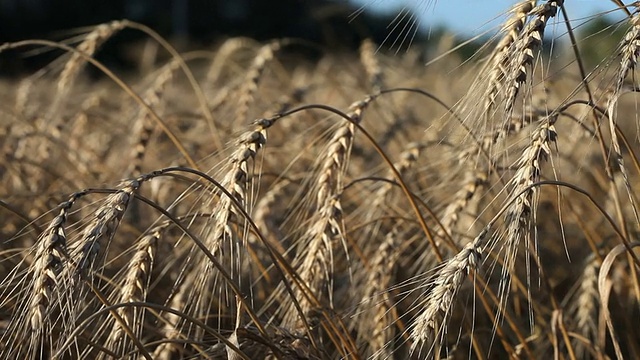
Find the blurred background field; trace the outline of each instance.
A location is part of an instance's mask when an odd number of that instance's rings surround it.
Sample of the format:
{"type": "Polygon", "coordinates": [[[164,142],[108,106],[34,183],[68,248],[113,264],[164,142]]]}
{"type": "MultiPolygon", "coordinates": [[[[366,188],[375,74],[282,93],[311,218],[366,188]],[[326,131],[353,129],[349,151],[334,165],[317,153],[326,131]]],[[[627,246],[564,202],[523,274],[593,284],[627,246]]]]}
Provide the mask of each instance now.
{"type": "MultiPolygon", "coordinates": [[[[37,38],[60,40],[72,37],[75,29],[119,19],[127,19],[147,25],[183,49],[213,46],[230,37],[245,36],[261,41],[277,38],[290,37],[309,40],[328,49],[354,52],[362,39],[370,38],[384,50],[395,52],[403,52],[411,49],[420,53],[431,54],[444,37],[457,44],[475,36],[475,40],[461,50],[465,58],[474,53],[482,43],[497,33],[512,1],[459,1],[359,0],[355,1],[339,0],[282,0],[265,2],[257,0],[226,1],[222,0],[141,0],[100,2],[64,0],[1,0],[0,5],[0,42],[37,38]]],[[[611,11],[606,1],[583,0],[568,10],[570,18],[577,24],[587,23],[575,29],[583,39],[597,33],[597,40],[584,45],[595,63],[615,45],[617,38],[599,32],[622,19],[620,12],[611,11]]],[[[126,30],[111,39],[99,52],[98,58],[110,65],[131,69],[139,59],[138,53],[148,39],[137,32],[126,30]]],[[[5,53],[0,58],[0,73],[4,76],[19,76],[40,67],[60,54],[52,53],[40,55],[5,53]]]]}

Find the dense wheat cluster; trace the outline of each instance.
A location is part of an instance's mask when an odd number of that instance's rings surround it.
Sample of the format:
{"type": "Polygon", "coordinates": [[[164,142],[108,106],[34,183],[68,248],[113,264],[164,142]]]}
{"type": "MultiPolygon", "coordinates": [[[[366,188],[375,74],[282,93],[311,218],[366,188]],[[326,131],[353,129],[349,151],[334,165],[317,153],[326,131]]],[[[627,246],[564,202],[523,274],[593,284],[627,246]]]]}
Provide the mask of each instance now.
{"type": "Polygon", "coordinates": [[[101,24],[67,42],[31,40],[0,45],[0,54],[21,49],[56,49],[64,56],[31,76],[0,82],[0,358],[165,359],[207,358],[216,359],[494,359],[499,358],[640,359],[640,227],[639,223],[640,159],[636,66],[640,47],[640,9],[613,1],[610,8],[623,19],[598,35],[620,31],[616,48],[591,69],[584,63],[583,43],[573,31],[605,15],[567,20],[564,7],[579,6],[575,1],[548,0],[516,2],[499,29],[470,60],[442,45],[426,67],[415,50],[388,56],[368,39],[352,54],[337,54],[292,38],[260,43],[244,38],[231,38],[212,49],[178,53],[152,30],[127,20],[101,24]],[[136,72],[117,73],[95,59],[100,47],[123,29],[139,31],[162,50],[136,72]],[[89,66],[103,75],[99,81],[85,76],[89,66]]]}

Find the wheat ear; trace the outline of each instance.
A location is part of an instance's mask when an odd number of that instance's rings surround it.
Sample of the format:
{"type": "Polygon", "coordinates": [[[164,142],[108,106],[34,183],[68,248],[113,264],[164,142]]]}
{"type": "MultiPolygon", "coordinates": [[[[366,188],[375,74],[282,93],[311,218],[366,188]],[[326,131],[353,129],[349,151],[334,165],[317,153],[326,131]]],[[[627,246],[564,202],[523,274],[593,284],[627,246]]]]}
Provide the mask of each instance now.
{"type": "Polygon", "coordinates": [[[489,174],[487,171],[480,170],[468,173],[467,179],[461,188],[455,194],[452,201],[447,204],[440,221],[441,225],[438,229],[436,233],[440,239],[444,238],[448,235],[452,235],[457,227],[460,218],[460,214],[468,207],[487,184],[489,174]]]}
{"type": "MultiPolygon", "coordinates": [[[[92,56],[101,45],[118,31],[122,30],[125,26],[124,22],[114,21],[113,22],[99,25],[85,37],[85,39],[78,45],[77,50],[88,56],[92,56]]],[[[71,84],[77,76],[79,71],[86,62],[82,54],[77,53],[73,53],[70,58],[65,64],[57,84],[57,90],[60,92],[64,92],[69,84],[71,84]]]]}
{"type": "MultiPolygon", "coordinates": [[[[85,57],[92,57],[100,46],[117,32],[125,28],[125,23],[120,21],[114,21],[109,23],[99,25],[85,37],[85,38],[77,47],[78,52],[72,53],[68,61],[66,62],[56,85],[57,89],[56,95],[49,114],[58,114],[58,110],[64,105],[63,103],[68,97],[71,86],[78,76],[81,70],[87,61],[85,57]]],[[[53,125],[58,126],[57,122],[53,125]]]]}
{"type": "MultiPolygon", "coordinates": [[[[141,109],[137,117],[134,121],[134,145],[132,148],[130,166],[127,172],[128,176],[138,176],[142,171],[142,166],[148,143],[156,124],[150,113],[145,109],[141,109]]],[[[171,61],[160,70],[157,76],[149,88],[143,95],[143,101],[152,109],[158,107],[162,102],[163,94],[168,84],[173,78],[174,73],[180,66],[178,61],[171,61]]]]}
{"type": "Polygon", "coordinates": [[[392,286],[393,272],[400,254],[399,247],[401,239],[398,226],[394,226],[387,234],[376,250],[365,284],[365,291],[358,307],[356,320],[358,324],[358,332],[367,342],[369,347],[368,352],[373,358],[384,359],[392,357],[393,351],[391,343],[394,337],[393,323],[394,319],[394,303],[388,289],[392,286]]]}
{"type": "MultiPolygon", "coordinates": [[[[65,227],[72,207],[79,198],[85,195],[86,191],[73,193],[67,200],[59,205],[59,211],[39,237],[35,247],[34,259],[27,270],[27,274],[32,278],[27,284],[28,289],[24,294],[25,298],[20,302],[14,311],[7,331],[0,336],[0,343],[7,344],[7,348],[0,352],[5,356],[29,357],[46,356],[48,348],[55,340],[52,334],[52,330],[57,324],[55,318],[53,305],[61,301],[61,274],[68,265],[67,238],[65,227]],[[25,334],[30,334],[25,338],[25,334]]],[[[3,297],[8,298],[11,296],[3,292],[3,297]]],[[[4,304],[4,299],[0,304],[4,304]]],[[[57,304],[61,306],[65,304],[57,304]]]]}
{"type": "Polygon", "coordinates": [[[490,113],[492,108],[496,105],[499,94],[506,79],[510,56],[513,50],[512,47],[520,35],[530,11],[534,8],[537,1],[533,0],[527,0],[517,3],[510,11],[513,15],[505,22],[500,32],[504,34],[496,46],[489,62],[488,87],[484,98],[485,104],[483,110],[486,114],[490,113]]]}
{"type": "Polygon", "coordinates": [[[633,211],[635,217],[636,223],[640,223],[640,217],[629,178],[628,172],[624,163],[617,130],[616,117],[616,107],[627,75],[635,70],[640,52],[640,9],[636,8],[634,15],[630,18],[630,28],[625,35],[619,48],[621,58],[612,94],[609,98],[607,106],[607,110],[612,147],[614,151],[619,169],[623,177],[626,189],[633,211]]]}
{"type": "MultiPolygon", "coordinates": [[[[373,256],[367,267],[369,270],[365,276],[364,281],[360,286],[364,291],[356,312],[355,321],[358,332],[368,344],[367,353],[376,358],[383,359],[392,356],[393,351],[391,344],[393,337],[394,305],[387,288],[392,287],[393,272],[400,254],[399,247],[402,238],[400,234],[400,222],[391,228],[377,246],[370,246],[373,256]]],[[[401,176],[405,176],[416,164],[422,151],[427,146],[422,142],[412,142],[406,146],[405,150],[400,154],[400,160],[394,163],[394,167],[401,176]]],[[[367,221],[375,220],[388,206],[390,192],[394,188],[394,184],[385,181],[375,192],[373,199],[366,216],[367,221]]],[[[365,235],[366,245],[373,245],[377,242],[374,237],[378,231],[377,227],[370,235],[365,235]]],[[[386,178],[394,179],[393,171],[389,170],[386,178]]]]}
{"type": "MultiPolygon", "coordinates": [[[[421,151],[425,149],[425,144],[420,142],[412,142],[407,145],[405,149],[400,155],[400,160],[393,165],[400,175],[403,176],[413,167],[414,167],[419,158],[421,151]]],[[[373,201],[372,210],[386,207],[385,204],[388,199],[388,195],[395,185],[391,183],[385,182],[376,190],[373,201]]],[[[394,178],[394,174],[390,169],[387,174],[387,178],[393,180],[394,178]]],[[[375,217],[373,213],[369,218],[375,217]]]]}
{"type": "Polygon", "coordinates": [[[254,98],[257,91],[262,76],[267,65],[273,60],[276,53],[282,48],[283,43],[280,39],[269,43],[261,47],[248,70],[246,76],[245,80],[240,90],[238,105],[236,113],[236,123],[242,123],[248,120],[247,117],[250,105],[254,98]]]}
{"type": "MultiPolygon", "coordinates": [[[[167,223],[153,228],[144,235],[138,243],[137,247],[132,257],[128,262],[123,284],[121,287],[113,304],[118,304],[134,302],[141,302],[146,300],[147,288],[154,260],[158,241],[167,225],[167,223]]],[[[113,326],[107,338],[105,347],[121,354],[126,354],[129,350],[124,343],[125,334],[121,324],[116,321],[113,326]]],[[[137,335],[141,332],[143,312],[137,308],[121,307],[117,311],[125,325],[133,330],[137,335]]]]}
{"type": "Polygon", "coordinates": [[[378,93],[384,86],[384,76],[382,69],[376,56],[377,45],[370,39],[365,39],[361,44],[359,51],[360,60],[369,78],[370,83],[374,93],[378,93]]]}
{"type": "Polygon", "coordinates": [[[116,192],[108,196],[104,203],[94,214],[93,220],[85,227],[81,238],[70,251],[71,259],[75,265],[75,276],[79,275],[84,276],[88,275],[88,271],[94,268],[96,258],[102,249],[106,247],[111,241],[116,231],[134,193],[139,187],[142,180],[135,180],[130,180],[124,181],[116,192]]]}
{"type": "MultiPolygon", "coordinates": [[[[235,200],[241,205],[245,207],[248,205],[246,201],[246,193],[251,174],[250,173],[249,161],[255,159],[258,152],[266,143],[267,137],[267,129],[271,127],[277,120],[277,118],[265,118],[254,121],[252,129],[246,132],[239,137],[236,148],[230,158],[228,163],[230,167],[225,176],[222,183],[230,192],[235,200]]],[[[217,251],[224,236],[230,236],[227,230],[230,218],[229,214],[234,211],[233,200],[224,195],[220,200],[217,208],[214,229],[209,246],[213,252],[217,251]]],[[[242,214],[236,214],[241,218],[242,214]]]]}
{"type": "MultiPolygon", "coordinates": [[[[433,281],[433,288],[425,300],[424,308],[415,320],[412,326],[410,336],[412,341],[411,352],[421,349],[427,342],[436,340],[436,336],[441,336],[442,330],[446,328],[445,322],[450,315],[457,294],[467,274],[476,269],[480,263],[485,243],[489,235],[489,231],[486,227],[473,241],[469,243],[452,258],[446,261],[433,281]]],[[[429,353],[434,349],[428,349],[429,353]]]]}
{"type": "Polygon", "coordinates": [[[214,84],[222,72],[223,67],[226,61],[237,51],[244,48],[250,47],[255,45],[255,40],[243,37],[234,37],[224,41],[224,43],[217,48],[215,56],[207,72],[206,79],[208,84],[214,84]]]}
{"type": "Polygon", "coordinates": [[[518,94],[521,87],[527,80],[528,72],[532,69],[535,53],[541,48],[545,28],[550,18],[555,17],[559,8],[563,5],[564,0],[549,0],[545,3],[537,6],[531,10],[528,14],[531,18],[522,30],[520,35],[513,45],[515,54],[508,66],[507,75],[505,78],[508,86],[505,90],[506,95],[505,104],[505,110],[507,114],[510,114],[514,106],[518,94]]]}
{"type": "Polygon", "coordinates": [[[291,181],[284,179],[271,187],[259,200],[253,210],[252,218],[255,223],[263,234],[265,235],[272,245],[278,249],[281,253],[285,252],[280,242],[283,238],[283,234],[279,228],[277,217],[278,212],[273,209],[279,205],[282,200],[281,198],[286,189],[291,183],[291,181]]]}
{"type": "Polygon", "coordinates": [[[70,160],[76,165],[77,169],[81,174],[86,175],[91,174],[91,170],[88,165],[92,160],[88,153],[83,149],[84,143],[84,135],[87,131],[87,125],[89,122],[89,118],[88,113],[95,108],[99,108],[101,101],[101,94],[95,94],[83,101],[80,111],[74,116],[72,121],[73,127],[70,131],[70,135],[68,141],[70,151],[68,155],[70,160]]]}
{"type": "MultiPolygon", "coordinates": [[[[600,264],[600,260],[595,256],[591,256],[584,266],[580,280],[576,298],[572,304],[571,312],[575,314],[575,324],[576,328],[581,334],[594,343],[597,341],[598,329],[598,310],[600,307],[600,299],[598,291],[598,275],[600,264]]],[[[576,354],[580,358],[585,358],[588,350],[582,340],[575,343],[576,354]]]]}
{"type": "MultiPolygon", "coordinates": [[[[318,298],[326,292],[329,297],[329,302],[332,302],[332,291],[331,286],[325,287],[331,280],[334,243],[344,234],[342,227],[342,208],[340,200],[340,194],[342,190],[342,179],[350,154],[356,126],[351,122],[346,122],[334,132],[322,157],[323,161],[320,170],[314,189],[316,194],[316,208],[315,215],[307,230],[299,241],[303,250],[294,261],[301,280],[311,291],[318,298]]],[[[294,330],[301,328],[301,323],[298,319],[298,312],[293,308],[293,304],[289,304],[283,308],[283,315],[282,326],[287,329],[294,330]]],[[[358,124],[361,120],[363,112],[375,97],[370,96],[364,100],[351,105],[348,114],[352,121],[358,124]]],[[[304,316],[311,314],[312,306],[300,289],[297,288],[297,297],[304,316]]]]}
{"type": "Polygon", "coordinates": [[[50,311],[50,306],[54,298],[53,294],[60,281],[59,276],[65,266],[67,256],[67,239],[64,228],[71,208],[77,199],[85,193],[75,193],[66,201],[61,204],[59,213],[51,222],[40,238],[33,263],[30,272],[34,273],[33,290],[29,303],[27,318],[30,322],[32,335],[31,349],[35,349],[38,343],[42,342],[44,337],[50,333],[48,315],[50,311]]]}
{"type": "MultiPolygon", "coordinates": [[[[161,331],[164,341],[154,351],[152,355],[153,359],[164,360],[169,360],[174,359],[176,354],[180,353],[182,346],[179,342],[173,341],[183,336],[180,325],[181,318],[178,314],[172,313],[168,313],[166,317],[165,323],[161,331]]],[[[172,309],[181,310],[187,308],[189,296],[191,297],[196,278],[200,274],[196,271],[189,271],[183,278],[178,290],[171,297],[168,306],[172,309]]]]}
{"type": "MultiPolygon", "coordinates": [[[[512,197],[504,212],[504,220],[506,228],[504,244],[505,254],[503,276],[500,286],[501,301],[506,301],[506,292],[510,284],[508,275],[513,269],[518,248],[520,241],[530,233],[530,229],[537,199],[538,189],[534,184],[540,179],[541,167],[542,162],[551,154],[551,144],[556,142],[557,134],[554,126],[558,114],[551,114],[544,119],[533,133],[530,144],[526,147],[517,163],[517,169],[509,184],[512,197]]],[[[445,329],[445,321],[450,314],[453,302],[466,273],[477,268],[480,256],[489,245],[489,232],[494,220],[491,221],[479,235],[452,258],[446,262],[435,278],[433,288],[427,298],[424,310],[418,315],[411,331],[411,337],[414,342],[412,346],[412,351],[423,345],[430,339],[435,340],[435,335],[442,335],[441,330],[445,329]]]]}
{"type": "MultiPolygon", "coordinates": [[[[236,245],[232,224],[233,219],[242,219],[242,215],[235,209],[234,202],[239,204],[249,211],[246,196],[248,185],[251,180],[251,171],[249,162],[255,158],[258,152],[266,143],[267,129],[271,127],[281,116],[276,116],[272,118],[265,118],[254,121],[252,128],[244,133],[238,138],[235,149],[227,163],[227,170],[220,184],[229,191],[233,199],[224,195],[210,200],[215,202],[212,221],[204,230],[204,242],[211,253],[217,256],[222,256],[221,251],[223,245],[229,245],[233,251],[236,245]]],[[[211,264],[202,254],[198,252],[196,270],[191,270],[194,278],[188,277],[189,284],[181,286],[176,293],[172,296],[171,307],[175,309],[194,311],[196,316],[206,317],[209,311],[209,303],[212,291],[210,287],[216,274],[211,264]]],[[[180,334],[178,327],[179,317],[173,314],[169,314],[169,320],[164,331],[168,340],[176,339],[180,334]]],[[[177,344],[165,343],[158,347],[155,352],[154,357],[163,358],[170,358],[179,348],[177,344]]],[[[236,265],[231,272],[231,276],[239,276],[242,260],[240,250],[228,255],[232,258],[231,263],[236,265]]]]}
{"type": "Polygon", "coordinates": [[[534,131],[529,145],[524,149],[522,155],[516,163],[517,169],[509,184],[510,188],[510,203],[504,214],[505,230],[505,238],[502,247],[505,251],[502,278],[500,285],[500,291],[501,301],[506,301],[507,292],[510,285],[509,274],[513,271],[519,244],[524,239],[528,242],[536,214],[536,208],[538,199],[539,189],[535,184],[540,180],[543,162],[551,155],[551,146],[556,143],[557,135],[555,123],[559,114],[553,113],[543,119],[539,125],[534,131]]]}

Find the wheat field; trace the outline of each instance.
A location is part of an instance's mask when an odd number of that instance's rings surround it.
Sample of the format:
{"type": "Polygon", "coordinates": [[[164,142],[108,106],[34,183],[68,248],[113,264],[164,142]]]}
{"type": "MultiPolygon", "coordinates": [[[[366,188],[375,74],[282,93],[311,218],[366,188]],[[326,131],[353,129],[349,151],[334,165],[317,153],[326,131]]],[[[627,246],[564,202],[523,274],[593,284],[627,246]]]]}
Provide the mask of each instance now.
{"type": "Polygon", "coordinates": [[[394,54],[368,39],[352,53],[336,53],[297,39],[277,39],[263,44],[247,38],[231,38],[212,48],[179,53],[149,27],[125,20],[99,24],[61,42],[32,39],[0,45],[0,53],[21,50],[56,50],[63,55],[29,77],[0,80],[0,329],[0,358],[36,359],[543,359],[640,359],[640,207],[640,127],[636,79],[640,40],[640,4],[610,1],[611,11],[621,18],[594,36],[576,37],[577,30],[607,15],[602,12],[583,19],[567,19],[565,10],[577,1],[516,1],[497,32],[488,34],[476,54],[467,60],[444,38],[426,66],[417,48],[394,54]],[[96,60],[100,47],[124,29],[140,32],[161,50],[136,71],[119,72],[96,60]],[[594,66],[586,63],[585,45],[596,38],[616,43],[594,66]],[[88,67],[102,74],[98,80],[86,76],[88,67]]]}

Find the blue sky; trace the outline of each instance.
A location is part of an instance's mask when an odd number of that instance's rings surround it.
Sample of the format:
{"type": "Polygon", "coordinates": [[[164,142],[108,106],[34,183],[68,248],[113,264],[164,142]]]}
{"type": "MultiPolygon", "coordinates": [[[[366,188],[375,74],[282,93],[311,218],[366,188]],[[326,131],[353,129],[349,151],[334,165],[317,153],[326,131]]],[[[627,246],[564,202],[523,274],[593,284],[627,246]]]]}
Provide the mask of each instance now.
{"type": "MultiPolygon", "coordinates": [[[[458,33],[469,35],[479,34],[497,28],[504,18],[504,14],[517,1],[513,0],[350,0],[354,3],[365,6],[372,11],[398,13],[398,9],[407,8],[413,9],[416,14],[420,15],[421,27],[428,30],[432,26],[444,24],[458,33]]],[[[571,19],[580,19],[596,13],[614,9],[617,7],[609,0],[566,0],[565,5],[571,19]]]]}

